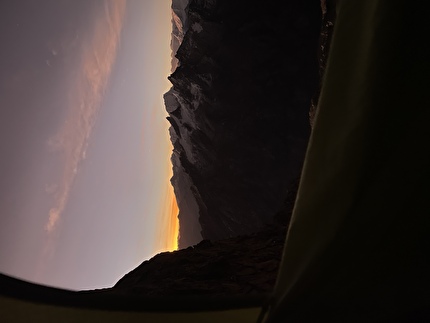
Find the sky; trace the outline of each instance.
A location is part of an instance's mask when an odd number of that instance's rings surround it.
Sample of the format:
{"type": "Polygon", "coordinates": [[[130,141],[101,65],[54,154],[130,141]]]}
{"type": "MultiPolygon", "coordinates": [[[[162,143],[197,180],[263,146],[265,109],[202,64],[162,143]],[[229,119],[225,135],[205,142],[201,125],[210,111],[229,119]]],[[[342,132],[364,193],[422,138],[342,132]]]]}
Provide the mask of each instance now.
{"type": "Polygon", "coordinates": [[[171,176],[171,151],[163,95],[171,86],[167,78],[171,71],[171,0],[1,0],[0,5],[0,162],[0,272],[36,283],[74,290],[110,287],[129,271],[159,252],[177,249],[177,206],[169,180],[171,176]]]}

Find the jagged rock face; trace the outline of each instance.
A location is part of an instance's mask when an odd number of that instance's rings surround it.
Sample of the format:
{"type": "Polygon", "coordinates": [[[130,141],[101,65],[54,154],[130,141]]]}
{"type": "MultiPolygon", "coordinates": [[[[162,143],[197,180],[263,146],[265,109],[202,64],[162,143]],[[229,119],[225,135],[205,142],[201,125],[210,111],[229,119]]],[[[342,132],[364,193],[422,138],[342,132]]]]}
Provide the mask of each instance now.
{"type": "Polygon", "coordinates": [[[202,239],[217,240],[254,232],[271,221],[285,199],[287,190],[300,173],[310,131],[308,115],[311,99],[317,88],[318,78],[317,50],[321,23],[321,8],[319,0],[299,1],[266,1],[258,6],[251,5],[249,1],[209,0],[190,0],[187,11],[187,29],[176,55],[179,65],[169,78],[173,86],[164,96],[171,126],[170,133],[174,149],[172,156],[173,170],[172,182],[178,202],[180,227],[179,247],[183,248],[195,244],[202,239]]]}
{"type": "Polygon", "coordinates": [[[170,45],[172,52],[172,71],[176,69],[178,62],[177,58],[174,56],[178,49],[182,41],[186,31],[188,28],[188,16],[187,18],[188,4],[189,0],[174,0],[171,5],[172,13],[172,32],[171,45],[170,45]]]}
{"type": "Polygon", "coordinates": [[[149,260],[144,262],[123,277],[111,288],[103,290],[104,292],[134,295],[159,296],[196,295],[226,296],[243,295],[258,295],[272,292],[276,279],[281,260],[286,231],[286,227],[274,227],[249,235],[211,242],[207,240],[202,241],[197,245],[173,252],[160,253],[149,260]]]}

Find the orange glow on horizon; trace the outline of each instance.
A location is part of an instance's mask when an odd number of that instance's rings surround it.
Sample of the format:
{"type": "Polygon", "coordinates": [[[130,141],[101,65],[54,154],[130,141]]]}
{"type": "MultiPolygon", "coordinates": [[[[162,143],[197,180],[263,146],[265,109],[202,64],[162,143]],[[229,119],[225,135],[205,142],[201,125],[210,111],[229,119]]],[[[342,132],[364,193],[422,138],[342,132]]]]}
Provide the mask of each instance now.
{"type": "Polygon", "coordinates": [[[167,195],[170,195],[170,224],[168,232],[168,236],[169,242],[167,247],[169,251],[177,250],[178,249],[179,227],[179,221],[178,217],[179,209],[177,203],[176,198],[173,191],[173,188],[170,184],[169,191],[172,191],[167,195]]]}
{"type": "MultiPolygon", "coordinates": [[[[173,148],[169,134],[169,124],[166,119],[168,115],[164,105],[164,101],[161,97],[161,104],[158,111],[154,113],[156,120],[160,117],[161,110],[163,123],[161,136],[164,140],[160,141],[158,146],[163,152],[165,160],[159,162],[168,167],[164,169],[163,181],[166,185],[160,198],[160,203],[156,229],[155,241],[153,243],[154,254],[167,251],[173,251],[178,249],[179,227],[179,222],[178,215],[179,211],[173,187],[170,181],[173,174],[172,168],[172,164],[170,160],[173,148]]],[[[172,20],[171,1],[164,0],[162,1],[157,1],[157,46],[160,46],[159,53],[163,53],[164,56],[161,61],[165,63],[161,72],[165,75],[162,94],[169,90],[172,85],[167,77],[171,74],[171,50],[170,46],[172,27],[172,20]]],[[[161,58],[161,54],[157,57],[161,58]]]]}
{"type": "MultiPolygon", "coordinates": [[[[161,208],[160,218],[158,222],[157,235],[157,241],[155,241],[155,253],[158,253],[168,251],[174,251],[178,249],[179,227],[179,221],[178,216],[179,210],[173,188],[169,181],[161,208]]],[[[168,178],[170,179],[172,175],[171,164],[169,162],[170,169],[168,178]]]]}
{"type": "MultiPolygon", "coordinates": [[[[166,240],[167,238],[166,249],[167,251],[171,251],[178,250],[179,228],[179,220],[178,216],[179,212],[179,209],[174,191],[172,184],[170,183],[170,179],[173,175],[173,170],[169,155],[169,180],[167,192],[166,205],[166,209],[165,214],[167,218],[167,222],[166,233],[167,231],[166,240]]],[[[173,151],[173,145],[169,140],[169,146],[173,151]]]]}

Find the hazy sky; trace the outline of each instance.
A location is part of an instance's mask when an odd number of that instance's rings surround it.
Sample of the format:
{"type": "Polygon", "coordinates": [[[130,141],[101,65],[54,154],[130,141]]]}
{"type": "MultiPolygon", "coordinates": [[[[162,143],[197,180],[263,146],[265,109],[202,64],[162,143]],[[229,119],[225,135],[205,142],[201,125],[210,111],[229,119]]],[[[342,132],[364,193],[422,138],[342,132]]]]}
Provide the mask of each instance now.
{"type": "Polygon", "coordinates": [[[166,78],[170,72],[171,0],[1,0],[0,8],[0,272],[39,283],[71,289],[88,289],[112,286],[119,278],[144,260],[163,250],[175,248],[171,217],[176,209],[169,180],[171,147],[168,138],[168,128],[162,97],[171,85],[166,78]]]}

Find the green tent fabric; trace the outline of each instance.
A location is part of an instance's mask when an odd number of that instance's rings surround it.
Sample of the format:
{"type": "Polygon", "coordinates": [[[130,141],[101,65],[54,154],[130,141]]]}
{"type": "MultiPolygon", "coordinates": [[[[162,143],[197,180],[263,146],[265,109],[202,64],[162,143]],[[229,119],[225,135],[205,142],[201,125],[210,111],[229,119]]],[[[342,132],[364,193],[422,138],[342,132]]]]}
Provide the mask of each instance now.
{"type": "Polygon", "coordinates": [[[430,74],[430,51],[424,40],[429,39],[428,3],[391,0],[338,1],[336,23],[314,127],[308,149],[292,220],[289,228],[274,298],[268,321],[305,322],[366,322],[399,321],[412,322],[416,317],[429,315],[430,303],[429,265],[430,261],[430,152],[430,102],[429,98],[430,74]]]}
{"type": "Polygon", "coordinates": [[[261,305],[267,301],[267,295],[248,297],[221,298],[196,296],[167,297],[143,297],[117,294],[109,292],[97,291],[84,291],[78,292],[43,286],[0,274],[0,322],[77,322],[81,323],[92,322],[158,322],[162,323],[193,322],[241,322],[245,323],[255,322],[261,310],[261,305]]]}
{"type": "Polygon", "coordinates": [[[430,139],[430,105],[428,93],[430,70],[430,54],[426,41],[430,36],[429,10],[425,1],[408,2],[404,0],[338,0],[336,24],[317,114],[306,157],[295,208],[288,232],[282,261],[274,293],[271,297],[218,299],[204,298],[159,299],[122,297],[71,292],[28,283],[6,276],[0,276],[0,322],[257,322],[260,312],[265,315],[259,318],[266,323],[281,322],[403,322],[430,321],[430,254],[430,208],[428,202],[430,194],[430,154],[428,150],[430,139]]]}

